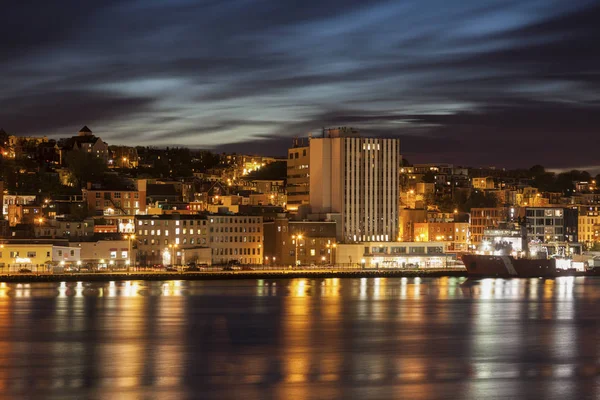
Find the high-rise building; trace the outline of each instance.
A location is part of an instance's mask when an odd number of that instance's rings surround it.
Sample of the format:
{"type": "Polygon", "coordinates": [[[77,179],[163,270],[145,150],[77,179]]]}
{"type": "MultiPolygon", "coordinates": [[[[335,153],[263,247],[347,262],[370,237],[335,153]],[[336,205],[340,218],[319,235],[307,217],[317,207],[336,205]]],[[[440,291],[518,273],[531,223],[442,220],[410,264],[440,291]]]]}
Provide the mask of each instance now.
{"type": "Polygon", "coordinates": [[[341,218],[341,239],[345,242],[378,241],[392,241],[397,239],[399,224],[399,169],[401,164],[400,145],[399,139],[388,139],[361,137],[356,130],[349,128],[326,129],[321,137],[312,137],[309,144],[310,154],[310,203],[313,213],[326,213],[339,214],[341,218]]]}

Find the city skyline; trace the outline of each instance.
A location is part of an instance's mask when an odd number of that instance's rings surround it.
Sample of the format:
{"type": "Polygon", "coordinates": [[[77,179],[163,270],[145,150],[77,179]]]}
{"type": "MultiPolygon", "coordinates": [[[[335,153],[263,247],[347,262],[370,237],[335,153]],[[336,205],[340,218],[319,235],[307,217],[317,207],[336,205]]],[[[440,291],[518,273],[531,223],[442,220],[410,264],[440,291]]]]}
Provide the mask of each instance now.
{"type": "Polygon", "coordinates": [[[167,4],[131,2],[76,3],[57,9],[40,2],[34,11],[22,4],[10,4],[0,31],[9,40],[3,41],[0,72],[6,78],[0,93],[0,126],[12,134],[66,137],[85,125],[111,144],[175,145],[284,155],[293,137],[320,133],[321,127],[354,126],[366,135],[401,138],[403,153],[411,162],[448,162],[461,165],[519,167],[541,164],[551,168],[599,170],[593,146],[580,146],[596,137],[598,122],[598,56],[591,51],[600,36],[595,26],[600,10],[593,0],[567,3],[558,1],[503,2],[490,0],[461,2],[449,8],[439,1],[411,2],[320,2],[318,7],[293,8],[273,2],[171,2],[167,4]],[[28,30],[13,34],[24,17],[28,19],[28,30]]]}

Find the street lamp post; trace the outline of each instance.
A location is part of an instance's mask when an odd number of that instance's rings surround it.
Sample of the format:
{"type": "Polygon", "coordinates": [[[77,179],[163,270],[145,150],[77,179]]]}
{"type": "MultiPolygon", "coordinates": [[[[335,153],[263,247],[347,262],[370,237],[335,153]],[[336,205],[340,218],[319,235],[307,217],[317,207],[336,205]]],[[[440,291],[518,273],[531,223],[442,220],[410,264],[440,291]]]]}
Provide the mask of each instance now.
{"type": "Polygon", "coordinates": [[[333,252],[337,246],[337,244],[336,243],[330,244],[329,243],[325,246],[328,248],[329,256],[329,264],[333,264],[331,260],[335,260],[335,257],[331,254],[333,254],[333,252]]]}
{"type": "Polygon", "coordinates": [[[128,258],[126,262],[128,273],[131,263],[131,259],[132,259],[131,255],[132,249],[132,240],[136,239],[134,234],[129,234],[131,235],[125,235],[124,238],[127,239],[128,239],[128,258]]]}
{"type": "Polygon", "coordinates": [[[173,249],[172,250],[172,258],[171,260],[173,268],[175,266],[176,256],[176,249],[178,245],[176,244],[169,244],[169,248],[173,249]]]}
{"type": "Polygon", "coordinates": [[[302,239],[302,235],[298,234],[299,235],[292,235],[292,239],[294,239],[295,245],[295,267],[299,266],[298,265],[298,241],[302,239]]]}

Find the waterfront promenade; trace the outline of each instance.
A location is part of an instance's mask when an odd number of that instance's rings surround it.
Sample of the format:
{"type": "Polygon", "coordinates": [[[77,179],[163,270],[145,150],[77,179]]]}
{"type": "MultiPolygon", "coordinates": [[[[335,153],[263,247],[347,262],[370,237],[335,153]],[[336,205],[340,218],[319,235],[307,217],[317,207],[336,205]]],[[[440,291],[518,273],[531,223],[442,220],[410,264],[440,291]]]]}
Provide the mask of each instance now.
{"type": "Polygon", "coordinates": [[[0,282],[48,282],[71,281],[106,281],[139,280],[157,281],[162,280],[216,280],[239,279],[266,279],[307,278],[349,278],[372,277],[419,277],[466,276],[465,268],[389,269],[368,269],[331,267],[327,268],[309,268],[287,269],[267,267],[260,267],[260,269],[227,271],[220,268],[211,268],[201,271],[156,271],[148,270],[142,271],[92,272],[46,273],[41,272],[0,274],[0,282]]]}

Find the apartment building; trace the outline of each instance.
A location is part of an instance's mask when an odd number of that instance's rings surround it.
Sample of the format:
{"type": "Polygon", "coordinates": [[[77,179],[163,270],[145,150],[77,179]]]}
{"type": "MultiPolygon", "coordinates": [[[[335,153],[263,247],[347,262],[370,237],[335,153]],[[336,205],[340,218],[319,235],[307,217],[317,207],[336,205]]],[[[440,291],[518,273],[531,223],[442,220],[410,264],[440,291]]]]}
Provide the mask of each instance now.
{"type": "Polygon", "coordinates": [[[182,214],[173,213],[158,215],[140,215],[135,217],[137,256],[139,265],[152,265],[156,264],[177,265],[190,262],[190,253],[198,253],[199,249],[206,248],[210,249],[210,259],[195,260],[202,263],[222,264],[234,261],[244,264],[262,264],[263,248],[263,217],[257,216],[210,214],[206,215],[182,214]]]}
{"type": "Polygon", "coordinates": [[[128,190],[104,188],[94,188],[90,185],[82,191],[84,201],[87,205],[89,211],[94,215],[135,215],[146,212],[146,182],[140,179],[137,183],[137,188],[133,190],[128,190]]]}
{"type": "Polygon", "coordinates": [[[457,251],[466,251],[470,242],[470,224],[465,222],[429,222],[425,223],[416,223],[414,226],[414,241],[421,242],[446,242],[450,250],[457,251]]]}
{"type": "Polygon", "coordinates": [[[578,219],[578,240],[589,246],[600,241],[600,206],[587,206],[583,207],[580,207],[578,219]]]}
{"type": "Polygon", "coordinates": [[[493,226],[497,226],[499,222],[505,221],[509,216],[506,208],[500,207],[492,207],[488,208],[475,208],[471,209],[471,241],[473,245],[477,246],[481,244],[483,237],[485,228],[493,226]]]}
{"type": "Polygon", "coordinates": [[[303,265],[309,265],[332,264],[336,263],[336,221],[331,221],[289,220],[286,214],[278,214],[275,219],[264,223],[264,233],[265,241],[264,259],[265,265],[293,265],[297,263],[303,265]]]}
{"type": "Polygon", "coordinates": [[[545,242],[578,242],[578,212],[577,208],[557,207],[527,207],[525,210],[527,231],[528,239],[533,240],[533,239],[545,242]]]}

